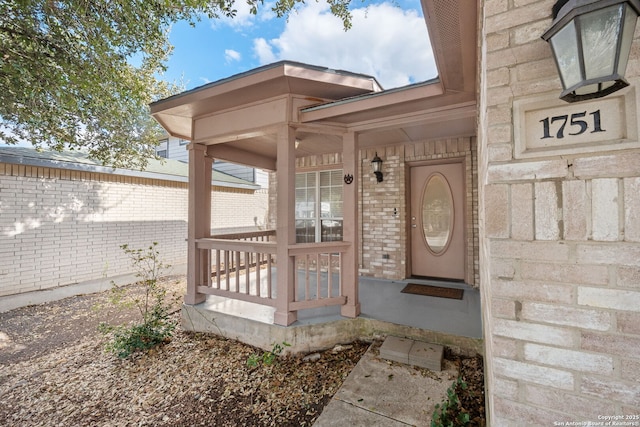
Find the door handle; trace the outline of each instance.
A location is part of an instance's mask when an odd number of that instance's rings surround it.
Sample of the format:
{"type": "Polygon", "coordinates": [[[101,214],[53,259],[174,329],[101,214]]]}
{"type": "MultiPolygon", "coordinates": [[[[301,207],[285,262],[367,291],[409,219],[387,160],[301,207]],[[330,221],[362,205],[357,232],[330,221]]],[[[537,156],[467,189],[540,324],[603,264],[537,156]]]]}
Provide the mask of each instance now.
{"type": "Polygon", "coordinates": [[[417,228],[417,225],[416,224],[412,224],[411,227],[413,228],[417,228]]]}

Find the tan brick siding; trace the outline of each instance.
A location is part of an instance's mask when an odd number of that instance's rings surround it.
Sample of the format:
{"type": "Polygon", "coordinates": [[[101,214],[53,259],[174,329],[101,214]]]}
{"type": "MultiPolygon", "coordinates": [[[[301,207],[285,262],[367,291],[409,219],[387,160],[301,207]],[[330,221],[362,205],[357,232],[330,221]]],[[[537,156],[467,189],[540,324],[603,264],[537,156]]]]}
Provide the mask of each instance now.
{"type": "MultiPolygon", "coordinates": [[[[525,161],[513,157],[514,148],[513,103],[521,98],[553,91],[559,95],[561,88],[549,46],[538,37],[550,26],[552,1],[519,1],[485,0],[483,4],[483,27],[479,35],[484,56],[480,84],[480,111],[486,122],[482,124],[479,139],[482,222],[481,233],[483,253],[481,270],[485,325],[487,392],[491,425],[551,425],[555,422],[578,421],[601,421],[597,416],[637,414],[640,407],[640,386],[637,371],[640,367],[640,280],[639,210],[640,154],[637,149],[607,153],[533,157],[525,161]]],[[[627,74],[636,85],[640,69],[639,32],[638,27],[627,74]]]]}

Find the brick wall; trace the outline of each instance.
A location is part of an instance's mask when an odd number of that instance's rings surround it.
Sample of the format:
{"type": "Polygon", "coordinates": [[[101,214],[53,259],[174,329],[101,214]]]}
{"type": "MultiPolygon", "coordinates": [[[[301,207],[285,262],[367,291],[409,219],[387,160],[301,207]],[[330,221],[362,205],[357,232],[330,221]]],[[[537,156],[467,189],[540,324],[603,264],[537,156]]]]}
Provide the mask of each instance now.
{"type": "MultiPolygon", "coordinates": [[[[487,389],[491,425],[562,425],[553,422],[599,422],[601,416],[640,413],[640,266],[640,154],[640,150],[618,150],[614,144],[609,152],[583,152],[558,156],[542,154],[516,160],[514,136],[521,130],[513,126],[517,113],[514,102],[534,96],[557,98],[561,89],[549,46],[539,36],[550,26],[552,1],[523,0],[519,1],[488,0],[483,3],[483,28],[480,35],[482,56],[480,87],[479,173],[481,210],[481,286],[484,301],[487,389]]],[[[639,33],[637,29],[627,75],[637,87],[640,68],[639,33]]]]}
{"type": "MultiPolygon", "coordinates": [[[[49,168],[14,165],[0,163],[0,296],[50,288],[124,274],[131,271],[129,260],[123,255],[120,245],[127,244],[134,248],[146,247],[156,240],[162,258],[168,263],[174,265],[186,263],[187,206],[187,183],[49,168]]],[[[212,198],[212,223],[214,228],[235,228],[244,226],[265,225],[267,194],[263,191],[236,190],[215,187],[212,198]]]]}
{"type": "Polygon", "coordinates": [[[407,256],[408,252],[407,225],[406,189],[405,166],[403,156],[403,147],[379,147],[377,152],[382,161],[383,182],[378,183],[371,167],[371,160],[375,157],[376,150],[365,151],[360,153],[361,165],[361,175],[360,179],[361,187],[359,194],[361,232],[360,237],[361,248],[360,253],[360,275],[388,279],[404,279],[407,274],[407,256]]]}
{"type": "Polygon", "coordinates": [[[474,286],[479,282],[478,269],[477,190],[476,182],[477,176],[475,137],[442,140],[417,142],[410,144],[390,146],[361,152],[361,181],[362,185],[360,198],[361,208],[361,266],[360,271],[362,275],[396,280],[406,278],[409,274],[407,263],[409,241],[408,236],[407,210],[408,190],[408,172],[413,163],[448,160],[463,160],[465,167],[465,186],[467,190],[465,211],[467,283],[474,286]],[[371,170],[370,163],[376,152],[383,160],[384,181],[378,184],[371,170]],[[396,208],[398,213],[393,215],[396,208]]]}
{"type": "Polygon", "coordinates": [[[214,232],[237,231],[241,231],[255,227],[263,230],[268,222],[268,189],[262,189],[255,191],[249,190],[215,187],[212,197],[212,226],[214,232]]]}

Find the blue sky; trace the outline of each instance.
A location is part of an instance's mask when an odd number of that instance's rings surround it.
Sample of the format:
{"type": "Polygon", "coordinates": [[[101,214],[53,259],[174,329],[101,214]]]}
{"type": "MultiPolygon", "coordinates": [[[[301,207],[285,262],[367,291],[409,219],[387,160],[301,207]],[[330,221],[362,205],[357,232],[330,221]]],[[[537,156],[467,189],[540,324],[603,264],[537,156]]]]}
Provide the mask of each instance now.
{"type": "Polygon", "coordinates": [[[430,79],[437,75],[426,28],[419,0],[395,0],[391,2],[376,1],[364,3],[354,0],[352,4],[353,27],[345,32],[339,19],[333,16],[324,0],[312,1],[300,5],[289,18],[278,18],[270,11],[272,4],[266,1],[256,16],[250,14],[244,2],[237,2],[238,15],[233,19],[202,20],[194,28],[185,23],[177,23],[171,28],[170,39],[175,48],[168,62],[168,69],[163,78],[170,81],[182,80],[189,89],[267,64],[281,60],[289,60],[372,75],[387,89],[430,79]]]}

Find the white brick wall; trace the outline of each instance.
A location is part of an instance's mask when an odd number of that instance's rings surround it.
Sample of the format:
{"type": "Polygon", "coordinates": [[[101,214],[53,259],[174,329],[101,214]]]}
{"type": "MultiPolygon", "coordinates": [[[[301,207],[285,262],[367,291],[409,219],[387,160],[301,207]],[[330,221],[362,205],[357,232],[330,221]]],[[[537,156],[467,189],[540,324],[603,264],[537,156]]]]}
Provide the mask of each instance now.
{"type": "MultiPolygon", "coordinates": [[[[0,164],[0,296],[56,287],[124,274],[131,271],[130,263],[119,247],[124,243],[133,248],[145,248],[155,241],[164,261],[173,265],[186,264],[187,204],[187,185],[183,183],[53,169],[0,164]]],[[[243,227],[264,226],[267,206],[267,195],[265,191],[232,190],[215,187],[212,197],[212,227],[222,229],[243,227]]]]}

